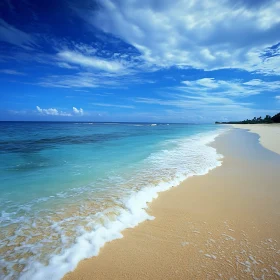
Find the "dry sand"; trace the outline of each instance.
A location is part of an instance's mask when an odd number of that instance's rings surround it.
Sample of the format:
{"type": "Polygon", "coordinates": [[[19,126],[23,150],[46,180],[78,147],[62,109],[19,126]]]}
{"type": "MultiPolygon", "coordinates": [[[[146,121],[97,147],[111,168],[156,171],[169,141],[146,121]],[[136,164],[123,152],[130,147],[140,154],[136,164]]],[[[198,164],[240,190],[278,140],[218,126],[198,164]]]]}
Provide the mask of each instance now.
{"type": "Polygon", "coordinates": [[[280,124],[244,124],[240,125],[232,125],[236,128],[246,129],[253,133],[257,133],[260,137],[260,143],[266,148],[279,154],[280,154],[280,124]]]}
{"type": "Polygon", "coordinates": [[[157,218],[155,220],[142,223],[138,227],[124,231],[124,238],[106,244],[98,256],[81,262],[75,271],[66,275],[64,280],[81,279],[229,279],[280,279],[280,173],[280,156],[263,148],[258,141],[258,136],[239,129],[234,129],[217,138],[213,146],[225,156],[223,165],[204,176],[192,177],[179,186],[161,194],[158,199],[151,203],[149,212],[157,218]]]}

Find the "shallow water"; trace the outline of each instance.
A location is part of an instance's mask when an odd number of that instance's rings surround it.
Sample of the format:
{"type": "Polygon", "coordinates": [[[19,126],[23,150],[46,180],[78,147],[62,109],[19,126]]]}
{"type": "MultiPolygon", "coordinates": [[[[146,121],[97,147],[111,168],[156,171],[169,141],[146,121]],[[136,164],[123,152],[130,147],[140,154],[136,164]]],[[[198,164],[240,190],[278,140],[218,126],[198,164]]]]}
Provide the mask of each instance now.
{"type": "Polygon", "coordinates": [[[0,191],[0,256],[1,279],[59,279],[66,273],[74,268],[81,259],[98,254],[100,248],[108,241],[122,237],[121,232],[124,228],[133,227],[147,219],[152,219],[145,210],[148,202],[157,197],[157,193],[178,184],[189,176],[204,174],[221,164],[221,156],[217,154],[215,149],[207,145],[218,135],[227,129],[221,126],[209,125],[157,124],[159,125],[140,124],[50,123],[8,123],[0,123],[0,176],[1,180],[0,191]]]}

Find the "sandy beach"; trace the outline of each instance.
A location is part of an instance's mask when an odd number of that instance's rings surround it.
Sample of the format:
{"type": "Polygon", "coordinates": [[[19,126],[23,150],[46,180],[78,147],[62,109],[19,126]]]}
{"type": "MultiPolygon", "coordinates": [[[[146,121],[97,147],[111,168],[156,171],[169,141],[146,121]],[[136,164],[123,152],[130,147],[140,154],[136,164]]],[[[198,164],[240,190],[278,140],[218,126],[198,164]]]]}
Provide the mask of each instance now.
{"type": "Polygon", "coordinates": [[[101,250],[99,256],[80,262],[75,271],[66,275],[64,280],[85,279],[260,279],[280,279],[280,188],[279,183],[280,151],[277,145],[280,141],[280,126],[246,126],[242,125],[242,129],[233,129],[217,138],[212,145],[224,157],[222,166],[213,170],[206,175],[193,177],[187,180],[179,186],[168,191],[161,193],[158,198],[151,203],[148,211],[156,218],[152,221],[147,221],[132,229],[128,229],[123,232],[124,237],[106,244],[101,250]],[[258,134],[250,133],[243,128],[260,134],[260,144],[258,134]]]}

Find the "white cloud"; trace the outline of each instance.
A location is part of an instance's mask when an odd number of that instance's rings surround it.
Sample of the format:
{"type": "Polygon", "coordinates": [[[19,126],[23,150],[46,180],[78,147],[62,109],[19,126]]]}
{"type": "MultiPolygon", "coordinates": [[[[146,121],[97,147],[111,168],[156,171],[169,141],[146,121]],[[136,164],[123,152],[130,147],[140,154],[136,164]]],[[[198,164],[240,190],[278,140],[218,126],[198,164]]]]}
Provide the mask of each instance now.
{"type": "Polygon", "coordinates": [[[69,113],[63,112],[64,111],[59,111],[56,109],[55,108],[43,109],[38,106],[36,106],[37,112],[43,115],[58,116],[73,116],[69,113]]]}
{"type": "Polygon", "coordinates": [[[205,93],[210,94],[213,96],[224,96],[241,97],[255,95],[260,94],[266,92],[271,92],[275,91],[280,90],[280,81],[276,81],[268,82],[258,79],[253,79],[249,81],[245,82],[238,80],[232,80],[228,81],[224,80],[217,80],[213,78],[205,78],[192,81],[182,81],[183,86],[176,88],[191,94],[205,93]]]}
{"type": "Polygon", "coordinates": [[[218,86],[214,79],[212,78],[204,78],[200,79],[195,81],[196,82],[190,81],[182,81],[182,84],[186,84],[184,85],[193,87],[195,85],[199,86],[198,87],[202,86],[203,87],[209,88],[213,88],[213,89],[218,87],[218,86]]]}
{"type": "Polygon", "coordinates": [[[95,68],[96,69],[111,72],[118,72],[124,69],[123,65],[120,62],[107,60],[92,56],[87,56],[77,52],[71,51],[62,51],[58,53],[58,57],[63,60],[69,63],[79,65],[85,67],[95,68]]]}
{"type": "Polygon", "coordinates": [[[98,52],[98,49],[93,47],[90,45],[85,44],[81,43],[74,43],[74,47],[77,51],[87,55],[92,55],[98,52]]]}
{"type": "Polygon", "coordinates": [[[181,115],[190,116],[195,114],[198,116],[202,116],[206,121],[221,120],[221,115],[230,120],[240,120],[262,114],[275,113],[274,111],[255,109],[255,104],[251,101],[246,101],[248,96],[266,93],[274,94],[280,90],[280,81],[268,82],[258,79],[254,79],[246,82],[239,80],[226,81],[224,80],[217,80],[213,78],[204,78],[191,81],[183,81],[181,86],[169,88],[168,92],[163,92],[156,98],[148,98],[138,97],[133,99],[134,102],[149,105],[159,105],[168,109],[169,110],[173,109],[178,112],[178,116],[181,115]]]}
{"type": "Polygon", "coordinates": [[[71,69],[77,69],[77,67],[75,66],[73,66],[67,63],[63,62],[58,62],[57,65],[58,66],[62,68],[71,69]]]}
{"type": "Polygon", "coordinates": [[[160,67],[167,67],[171,66],[200,68],[208,70],[227,68],[237,68],[271,74],[280,74],[279,56],[274,56],[266,59],[262,56],[267,48],[279,42],[280,16],[280,1],[262,1],[263,5],[258,2],[249,4],[245,1],[234,2],[229,0],[225,1],[210,1],[206,0],[196,1],[183,0],[171,1],[166,0],[160,1],[155,0],[145,1],[127,1],[99,0],[99,8],[92,10],[87,9],[78,11],[81,17],[94,26],[123,40],[132,45],[141,52],[143,58],[147,63],[154,64],[160,67]]]}
{"type": "Polygon", "coordinates": [[[50,108],[44,109],[38,106],[36,106],[36,111],[32,110],[8,110],[9,113],[15,115],[30,115],[39,114],[43,116],[56,116],[69,117],[82,116],[84,115],[84,111],[82,108],[78,109],[75,107],[72,108],[72,111],[69,112],[61,111],[55,108],[50,108]]]}
{"type": "Polygon", "coordinates": [[[73,107],[73,112],[76,116],[77,115],[83,116],[84,114],[84,112],[82,108],[78,109],[75,107],[73,107]]]}

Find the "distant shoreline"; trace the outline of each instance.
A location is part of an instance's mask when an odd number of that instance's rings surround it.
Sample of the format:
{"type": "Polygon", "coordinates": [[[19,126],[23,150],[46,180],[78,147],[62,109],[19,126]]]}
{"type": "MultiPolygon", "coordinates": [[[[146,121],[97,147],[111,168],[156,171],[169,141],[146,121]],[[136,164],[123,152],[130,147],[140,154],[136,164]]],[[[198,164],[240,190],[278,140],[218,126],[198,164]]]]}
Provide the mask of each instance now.
{"type": "Polygon", "coordinates": [[[280,123],[280,113],[277,114],[271,117],[270,115],[266,115],[265,118],[259,117],[258,118],[254,117],[252,120],[248,119],[241,121],[236,121],[224,122],[220,122],[216,121],[215,124],[271,124],[280,123]]]}
{"type": "Polygon", "coordinates": [[[269,125],[278,124],[276,123],[250,123],[234,122],[215,122],[215,124],[224,124],[237,125],[235,124],[240,125],[261,125],[259,124],[269,125]]]}

